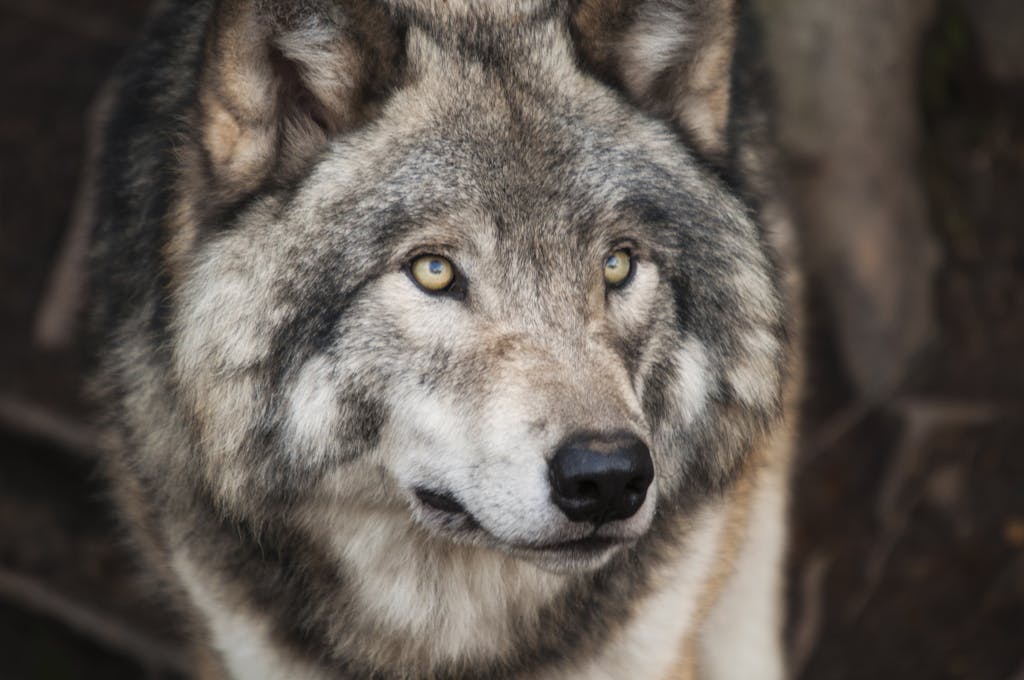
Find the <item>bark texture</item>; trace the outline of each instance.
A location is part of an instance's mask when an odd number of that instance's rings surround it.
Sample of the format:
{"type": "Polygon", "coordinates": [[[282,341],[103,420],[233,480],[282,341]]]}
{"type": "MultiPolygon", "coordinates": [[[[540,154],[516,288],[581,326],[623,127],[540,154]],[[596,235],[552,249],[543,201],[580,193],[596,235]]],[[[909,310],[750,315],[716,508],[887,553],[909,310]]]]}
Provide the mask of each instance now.
{"type": "Polygon", "coordinates": [[[846,367],[862,395],[875,399],[891,393],[903,382],[908,365],[934,335],[934,308],[931,291],[938,258],[935,240],[929,229],[927,206],[918,171],[920,132],[914,91],[921,37],[934,11],[934,0],[858,0],[759,0],[766,21],[767,49],[774,70],[777,95],[778,138],[788,162],[797,213],[801,221],[812,279],[824,286],[846,367]]]}

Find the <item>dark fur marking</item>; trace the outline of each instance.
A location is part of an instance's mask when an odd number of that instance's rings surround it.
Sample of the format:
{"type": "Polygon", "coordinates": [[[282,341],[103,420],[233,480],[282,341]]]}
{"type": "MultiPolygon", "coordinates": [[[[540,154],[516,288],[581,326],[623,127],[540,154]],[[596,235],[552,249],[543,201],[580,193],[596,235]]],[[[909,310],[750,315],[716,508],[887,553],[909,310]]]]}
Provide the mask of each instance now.
{"type": "Polygon", "coordinates": [[[353,411],[359,415],[352,421],[352,429],[357,439],[358,447],[351,451],[345,460],[350,460],[367,450],[376,447],[379,442],[382,428],[387,422],[390,409],[385,403],[364,391],[362,394],[354,394],[349,397],[348,401],[353,411]]]}
{"type": "Polygon", "coordinates": [[[654,363],[644,385],[643,409],[653,430],[662,426],[667,416],[668,393],[671,388],[669,379],[674,378],[676,369],[674,364],[670,358],[666,357],[654,363]]]}
{"type": "Polygon", "coordinates": [[[673,302],[676,320],[681,330],[685,330],[694,326],[695,322],[692,304],[692,297],[690,285],[687,276],[682,272],[676,272],[670,279],[670,285],[673,295],[673,302]]]}

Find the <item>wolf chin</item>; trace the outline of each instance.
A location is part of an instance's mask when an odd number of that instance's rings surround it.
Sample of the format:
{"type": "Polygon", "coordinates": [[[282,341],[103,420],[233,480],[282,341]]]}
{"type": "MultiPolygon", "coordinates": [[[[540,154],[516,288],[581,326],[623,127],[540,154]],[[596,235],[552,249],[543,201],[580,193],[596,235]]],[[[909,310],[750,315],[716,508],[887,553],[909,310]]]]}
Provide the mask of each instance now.
{"type": "Polygon", "coordinates": [[[208,0],[163,2],[105,92],[92,241],[92,323],[99,353],[93,388],[103,407],[107,473],[132,537],[187,624],[202,678],[781,678],[780,588],[787,473],[797,377],[796,269],[792,234],[773,183],[753,19],[731,0],[208,0]]]}

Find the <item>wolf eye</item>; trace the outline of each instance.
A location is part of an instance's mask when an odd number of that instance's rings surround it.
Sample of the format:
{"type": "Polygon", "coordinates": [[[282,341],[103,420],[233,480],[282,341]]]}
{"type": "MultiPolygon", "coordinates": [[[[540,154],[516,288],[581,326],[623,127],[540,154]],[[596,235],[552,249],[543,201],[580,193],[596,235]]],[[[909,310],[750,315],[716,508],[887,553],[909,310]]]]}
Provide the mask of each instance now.
{"type": "Polygon", "coordinates": [[[604,277],[606,284],[612,287],[618,287],[624,285],[628,280],[632,271],[632,263],[629,251],[624,249],[620,249],[615,251],[606,258],[604,265],[604,277]]]}
{"type": "Polygon", "coordinates": [[[435,255],[421,255],[412,260],[409,270],[415,282],[427,292],[443,292],[450,288],[455,278],[455,269],[451,262],[443,257],[435,255]]]}

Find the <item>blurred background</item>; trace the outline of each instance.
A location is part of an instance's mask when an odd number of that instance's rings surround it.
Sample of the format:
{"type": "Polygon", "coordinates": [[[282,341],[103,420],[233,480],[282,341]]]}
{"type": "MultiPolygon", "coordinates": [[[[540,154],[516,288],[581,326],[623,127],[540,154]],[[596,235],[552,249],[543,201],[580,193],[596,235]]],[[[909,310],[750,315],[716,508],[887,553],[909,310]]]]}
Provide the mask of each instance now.
{"type": "MultiPolygon", "coordinates": [[[[809,280],[808,385],[794,484],[786,635],[795,677],[803,679],[938,678],[1024,680],[1024,0],[756,0],[765,19],[766,52],[776,75],[778,136],[785,161],[780,169],[801,225],[809,280]]],[[[78,249],[70,228],[82,206],[75,193],[85,153],[85,117],[98,88],[145,18],[146,3],[135,0],[0,0],[0,535],[0,678],[179,678],[184,667],[181,641],[125,550],[95,469],[96,445],[79,387],[84,358],[74,321],[81,285],[65,266],[78,249]]]]}

